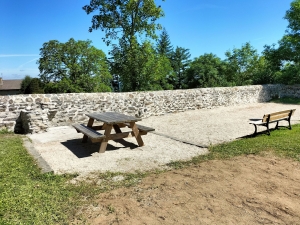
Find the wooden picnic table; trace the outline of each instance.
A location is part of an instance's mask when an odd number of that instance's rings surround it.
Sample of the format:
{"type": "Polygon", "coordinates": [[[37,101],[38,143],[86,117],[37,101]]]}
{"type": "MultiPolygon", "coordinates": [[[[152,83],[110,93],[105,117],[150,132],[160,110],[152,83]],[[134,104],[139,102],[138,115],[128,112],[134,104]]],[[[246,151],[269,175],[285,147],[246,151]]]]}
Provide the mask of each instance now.
{"type": "Polygon", "coordinates": [[[101,113],[92,113],[86,114],[89,118],[87,126],[80,124],[73,124],[73,127],[79,132],[84,134],[82,142],[87,142],[88,138],[90,138],[92,142],[101,142],[99,153],[104,153],[106,149],[109,140],[114,140],[121,139],[134,136],[136,139],[139,146],[143,146],[144,144],[141,135],[147,134],[147,132],[154,131],[155,129],[148,127],[136,124],[136,122],[142,119],[115,112],[103,112],[101,113]],[[93,126],[95,120],[103,122],[103,125],[97,126],[93,126]],[[125,128],[123,127],[127,127],[131,129],[129,132],[122,132],[121,128],[125,128]],[[99,130],[104,130],[104,134],[97,132],[99,130]],[[116,133],[112,133],[112,129],[114,129],[116,133]]]}

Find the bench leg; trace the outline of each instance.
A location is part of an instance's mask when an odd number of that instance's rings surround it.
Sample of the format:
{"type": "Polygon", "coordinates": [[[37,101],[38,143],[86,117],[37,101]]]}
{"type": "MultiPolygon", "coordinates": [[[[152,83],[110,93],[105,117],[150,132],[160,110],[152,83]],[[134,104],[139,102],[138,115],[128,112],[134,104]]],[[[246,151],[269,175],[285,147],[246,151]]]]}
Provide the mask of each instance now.
{"type": "Polygon", "coordinates": [[[279,121],[277,121],[275,128],[276,129],[278,129],[279,125],[279,121]]]}
{"type": "MultiPolygon", "coordinates": [[[[90,118],[88,122],[87,127],[92,127],[93,123],[94,123],[94,119],[92,118],[90,118]]],[[[88,136],[86,135],[84,135],[82,141],[84,143],[86,143],[88,139],[88,136]]]]}
{"type": "Polygon", "coordinates": [[[270,135],[269,124],[268,122],[266,126],[267,128],[267,135],[270,135]]]}
{"type": "Polygon", "coordinates": [[[288,120],[289,126],[288,128],[291,130],[292,129],[290,121],[290,117],[288,120]]]}
{"type": "Polygon", "coordinates": [[[253,123],[255,130],[252,136],[256,136],[257,132],[257,126],[258,125],[254,124],[253,123]]]}
{"type": "Polygon", "coordinates": [[[108,142],[111,131],[113,126],[111,125],[106,124],[105,127],[105,131],[104,133],[105,137],[102,141],[99,149],[99,153],[104,153],[107,147],[108,142]]]}

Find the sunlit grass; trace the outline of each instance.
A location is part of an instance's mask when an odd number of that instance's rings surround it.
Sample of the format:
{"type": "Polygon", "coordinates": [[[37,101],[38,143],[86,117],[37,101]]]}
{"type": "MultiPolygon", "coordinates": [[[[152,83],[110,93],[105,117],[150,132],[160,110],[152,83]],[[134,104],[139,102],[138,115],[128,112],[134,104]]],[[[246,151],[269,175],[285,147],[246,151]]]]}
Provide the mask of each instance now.
{"type": "Polygon", "coordinates": [[[287,104],[300,104],[300,98],[282,97],[284,98],[276,98],[271,100],[270,102],[278,103],[287,104]]]}
{"type": "MultiPolygon", "coordinates": [[[[5,133],[0,135],[0,224],[67,224],[75,217],[75,214],[82,205],[87,204],[92,200],[93,196],[102,192],[111,190],[115,188],[130,186],[140,181],[146,175],[142,173],[132,174],[127,174],[121,175],[125,178],[117,182],[111,178],[121,174],[117,173],[109,173],[99,174],[96,181],[90,180],[87,182],[79,182],[75,185],[68,182],[77,175],[55,175],[51,173],[42,174],[32,158],[27,152],[22,143],[22,137],[17,135],[5,133]],[[99,185],[99,179],[103,181],[99,185]]],[[[84,217],[81,222],[84,224],[84,217]]],[[[81,218],[76,218],[78,222],[81,218]]]]}
{"type": "Polygon", "coordinates": [[[254,154],[260,154],[267,151],[275,154],[281,157],[286,157],[291,158],[295,160],[300,160],[300,147],[299,143],[300,135],[300,124],[295,124],[297,125],[292,125],[292,130],[285,128],[281,128],[278,130],[272,130],[271,135],[269,136],[265,134],[260,134],[255,137],[242,139],[231,142],[213,146],[209,147],[209,154],[195,157],[192,160],[183,162],[184,161],[179,161],[170,163],[169,165],[177,169],[200,163],[207,160],[212,160],[217,159],[219,160],[228,159],[236,156],[254,154]]]}
{"type": "MultiPolygon", "coordinates": [[[[103,173],[96,174],[95,179],[90,179],[73,184],[69,181],[77,176],[75,175],[55,175],[51,173],[42,174],[32,158],[27,152],[22,143],[22,136],[4,132],[5,133],[0,135],[0,224],[69,224],[75,217],[77,223],[85,224],[85,218],[81,218],[83,214],[76,214],[84,207],[92,203],[97,195],[102,192],[106,192],[121,187],[129,187],[138,183],[145,177],[152,173],[145,173],[140,172],[132,173],[103,173]],[[123,178],[119,180],[113,179],[119,177],[123,178]]],[[[270,136],[264,134],[260,134],[252,138],[247,138],[231,142],[209,147],[209,154],[196,157],[188,161],[180,161],[169,163],[170,168],[178,169],[199,164],[204,161],[217,159],[218,160],[224,160],[239,156],[253,154],[262,154],[265,152],[271,152],[278,156],[291,158],[298,161],[300,160],[300,147],[299,143],[300,133],[300,124],[292,125],[292,130],[284,128],[272,131],[270,136]]],[[[153,173],[161,173],[165,171],[152,171],[153,173]]]]}

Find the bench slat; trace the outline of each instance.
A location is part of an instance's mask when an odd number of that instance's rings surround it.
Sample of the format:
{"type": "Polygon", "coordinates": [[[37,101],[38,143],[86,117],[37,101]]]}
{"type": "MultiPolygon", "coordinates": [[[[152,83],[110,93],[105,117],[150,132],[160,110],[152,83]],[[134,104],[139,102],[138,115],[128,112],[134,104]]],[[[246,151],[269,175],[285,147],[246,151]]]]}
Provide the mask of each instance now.
{"type": "MultiPolygon", "coordinates": [[[[144,132],[148,132],[155,131],[155,129],[153,128],[138,124],[136,124],[137,128],[141,131],[144,132]]],[[[131,128],[131,127],[129,123],[125,123],[125,125],[126,125],[131,128]]]]}
{"type": "Polygon", "coordinates": [[[139,130],[141,131],[148,132],[155,131],[155,129],[150,127],[145,126],[137,124],[136,124],[139,130]]]}
{"type": "Polygon", "coordinates": [[[270,116],[269,122],[276,121],[280,119],[288,118],[290,113],[292,114],[290,115],[293,115],[296,109],[290,109],[292,110],[288,110],[280,111],[268,114],[265,114],[262,120],[262,122],[267,122],[267,120],[270,116]]]}
{"type": "Polygon", "coordinates": [[[285,113],[286,114],[278,114],[274,116],[275,115],[271,115],[270,118],[269,122],[276,121],[282,119],[288,119],[289,117],[289,115],[285,113]]]}
{"type": "Polygon", "coordinates": [[[97,139],[97,140],[105,138],[105,135],[104,135],[100,133],[99,133],[93,129],[83,124],[73,124],[72,126],[79,132],[80,132],[86,135],[90,138],[93,139],[97,139]]]}

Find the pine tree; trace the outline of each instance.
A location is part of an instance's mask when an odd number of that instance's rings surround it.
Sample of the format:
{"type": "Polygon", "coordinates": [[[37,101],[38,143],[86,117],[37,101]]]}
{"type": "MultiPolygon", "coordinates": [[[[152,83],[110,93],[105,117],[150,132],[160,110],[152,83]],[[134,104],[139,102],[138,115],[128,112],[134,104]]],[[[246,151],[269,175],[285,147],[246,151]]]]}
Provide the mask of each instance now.
{"type": "Polygon", "coordinates": [[[175,77],[170,83],[173,85],[174,89],[181,89],[186,88],[186,71],[188,67],[189,67],[191,54],[189,53],[189,49],[187,49],[180,47],[176,47],[175,51],[172,53],[171,60],[171,65],[175,73],[175,77]]]}
{"type": "Polygon", "coordinates": [[[164,28],[161,34],[157,44],[157,50],[158,54],[163,55],[170,59],[173,51],[173,46],[171,45],[170,38],[165,28],[164,28]]]}

